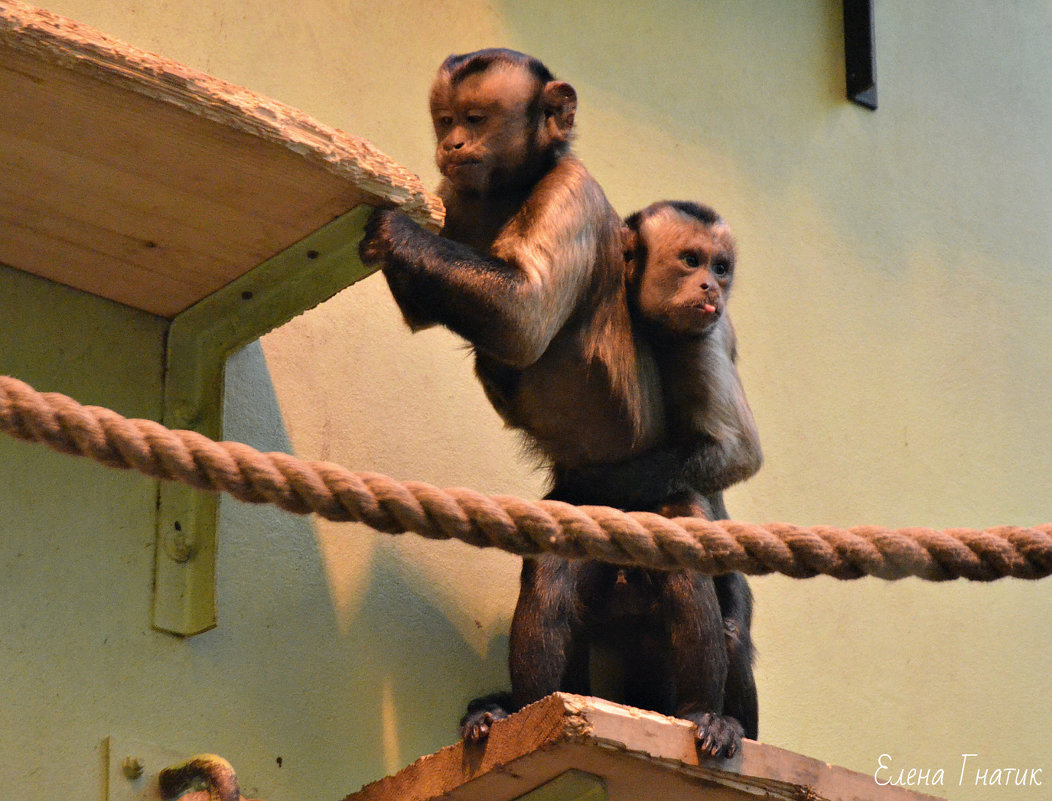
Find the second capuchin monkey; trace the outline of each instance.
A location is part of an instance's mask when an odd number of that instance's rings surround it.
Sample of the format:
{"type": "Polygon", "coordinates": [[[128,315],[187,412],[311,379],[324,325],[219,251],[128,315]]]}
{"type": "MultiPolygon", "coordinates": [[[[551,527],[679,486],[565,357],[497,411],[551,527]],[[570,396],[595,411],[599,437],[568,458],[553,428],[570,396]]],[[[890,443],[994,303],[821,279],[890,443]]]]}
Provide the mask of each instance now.
{"type": "MultiPolygon", "coordinates": [[[[627,218],[625,244],[631,307],[637,319],[637,330],[652,343],[659,367],[671,442],[679,444],[687,469],[676,473],[660,512],[668,517],[701,515],[720,520],[728,517],[721,490],[758,472],[763,460],[757,427],[738,374],[736,334],[726,310],[738,257],[730,228],[711,207],[689,202],[669,201],[656,203],[627,218]]],[[[727,666],[722,713],[743,725],[745,736],[755,740],[758,733],[757,697],[752,665],[754,655],[751,638],[752,596],[743,574],[733,572],[712,579],[724,625],[727,666]]],[[[641,486],[640,473],[654,475],[650,457],[643,458],[607,475],[615,492],[627,482],[641,486]]]]}
{"type": "MultiPolygon", "coordinates": [[[[711,577],[694,572],[627,569],[591,561],[567,561],[548,555],[524,561],[521,591],[511,630],[510,659],[513,693],[474,700],[463,723],[466,739],[482,739],[490,723],[512,709],[557,689],[587,694],[590,688],[589,653],[591,643],[613,644],[625,658],[624,702],[695,721],[700,748],[713,756],[733,756],[743,736],[757,737],[758,717],[750,630],[753,599],[742,574],[711,577]]],[[[651,344],[658,368],[668,435],[665,443],[624,461],[577,468],[556,467],[552,497],[571,502],[658,511],[667,516],[727,517],[721,490],[756,473],[762,461],[758,432],[736,369],[736,339],[726,307],[734,276],[736,253],[730,229],[713,210],[695,203],[660,202],[628,217],[624,233],[628,296],[637,338],[651,344]]]]}

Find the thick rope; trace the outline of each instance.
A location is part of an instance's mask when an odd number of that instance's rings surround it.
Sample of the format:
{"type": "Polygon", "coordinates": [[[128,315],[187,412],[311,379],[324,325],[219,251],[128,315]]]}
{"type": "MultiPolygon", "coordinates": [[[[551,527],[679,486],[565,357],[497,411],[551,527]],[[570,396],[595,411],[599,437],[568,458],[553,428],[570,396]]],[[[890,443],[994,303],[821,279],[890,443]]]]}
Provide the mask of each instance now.
{"type": "Polygon", "coordinates": [[[422,482],[398,482],[381,474],[351,471],[329,462],[307,462],[283,453],[262,453],[241,443],[213,441],[193,431],[170,430],[153,421],[128,419],[106,408],[84,406],[59,393],[41,393],[13,378],[0,376],[0,430],[19,439],[41,443],[61,452],[89,457],[112,467],[138,470],[152,477],[182,482],[202,490],[220,490],[249,503],[271,503],[296,514],[316,513],[330,520],[361,522],[385,533],[413,532],[432,539],[458,539],[476,546],[492,546],[523,556],[549,551],[570,558],[585,558],[662,569],[688,568],[711,574],[737,571],[757,575],[775,572],[802,579],[823,574],[846,580],[870,575],[890,580],[913,576],[934,581],[962,578],[984,581],[1005,577],[1036,579],[1052,575],[1052,525],[938,531],[925,528],[890,530],[873,526],[844,529],[825,526],[801,527],[783,523],[757,524],[689,518],[668,519],[653,513],[625,513],[606,507],[578,507],[555,501],[532,502],[509,496],[486,496],[467,488],[441,489],[422,482]]]}

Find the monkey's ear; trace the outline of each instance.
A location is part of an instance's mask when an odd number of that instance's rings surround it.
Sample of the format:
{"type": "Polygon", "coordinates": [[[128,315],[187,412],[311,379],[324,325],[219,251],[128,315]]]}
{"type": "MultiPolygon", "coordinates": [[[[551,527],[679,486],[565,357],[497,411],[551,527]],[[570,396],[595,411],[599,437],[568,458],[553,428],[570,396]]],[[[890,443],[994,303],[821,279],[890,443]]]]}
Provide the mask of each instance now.
{"type": "Polygon", "coordinates": [[[640,268],[637,257],[638,251],[639,236],[637,231],[624,224],[621,228],[622,251],[626,266],[626,278],[630,285],[637,279],[640,268]]]}
{"type": "Polygon", "coordinates": [[[626,261],[634,258],[638,243],[638,232],[626,225],[622,225],[621,230],[622,249],[626,261]]]}
{"type": "Polygon", "coordinates": [[[576,92],[570,84],[563,81],[549,81],[542,90],[542,102],[546,118],[550,123],[554,123],[554,129],[552,133],[564,139],[568,136],[574,124],[577,105],[577,97],[576,92]]]}

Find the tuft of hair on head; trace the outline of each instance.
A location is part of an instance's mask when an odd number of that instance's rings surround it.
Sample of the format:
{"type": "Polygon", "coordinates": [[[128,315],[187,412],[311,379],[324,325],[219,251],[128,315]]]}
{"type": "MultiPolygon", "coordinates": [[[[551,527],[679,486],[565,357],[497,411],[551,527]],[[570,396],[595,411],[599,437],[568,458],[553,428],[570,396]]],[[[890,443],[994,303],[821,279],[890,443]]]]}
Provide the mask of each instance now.
{"type": "Polygon", "coordinates": [[[520,52],[506,48],[487,48],[464,54],[456,54],[448,56],[439,69],[449,76],[451,83],[455,84],[473,74],[484,72],[496,65],[512,66],[528,70],[542,85],[556,79],[547,67],[536,58],[520,52]]]}
{"type": "Polygon", "coordinates": [[[638,231],[644,222],[662,211],[671,208],[685,215],[695,218],[707,226],[711,226],[723,221],[721,216],[712,208],[706,205],[691,201],[677,201],[663,200],[654,203],[630,215],[625,220],[625,224],[633,230],[638,231]]]}

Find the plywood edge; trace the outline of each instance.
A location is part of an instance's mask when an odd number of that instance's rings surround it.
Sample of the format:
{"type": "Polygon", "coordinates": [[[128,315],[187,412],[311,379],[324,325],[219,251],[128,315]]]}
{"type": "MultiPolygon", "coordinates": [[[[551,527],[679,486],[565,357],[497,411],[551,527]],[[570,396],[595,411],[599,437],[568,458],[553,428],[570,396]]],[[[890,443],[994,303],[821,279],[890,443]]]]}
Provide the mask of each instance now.
{"type": "Polygon", "coordinates": [[[369,784],[343,801],[421,801],[449,792],[478,777],[497,770],[531,753],[585,733],[586,722],[575,713],[577,696],[554,694],[526,707],[514,715],[493,725],[487,743],[479,746],[467,746],[461,741],[420,758],[398,773],[369,784]]]}
{"type": "MultiPolygon", "coordinates": [[[[804,798],[815,801],[938,801],[903,788],[877,785],[871,777],[763,743],[744,741],[741,752],[727,761],[698,756],[693,723],[589,697],[555,693],[494,724],[488,742],[472,747],[460,742],[423,757],[396,774],[367,785],[343,801],[422,801],[442,797],[475,798],[475,792],[455,792],[475,781],[486,785],[486,791],[477,797],[498,798],[494,793],[496,775],[528,774],[531,768],[551,771],[554,760],[562,770],[578,767],[597,775],[656,767],[727,790],[734,798],[743,797],[804,798]],[[533,758],[545,751],[549,756],[543,760],[533,758]],[[601,759],[584,759],[585,752],[601,759]]],[[[536,776],[538,783],[551,779],[548,774],[536,776]]]]}
{"type": "Polygon", "coordinates": [[[836,801],[861,798],[871,801],[939,801],[935,798],[898,787],[877,785],[872,776],[860,773],[768,744],[745,740],[741,752],[730,759],[716,760],[698,755],[695,745],[693,724],[687,721],[594,698],[573,696],[579,705],[575,714],[585,722],[589,736],[600,745],[666,762],[675,769],[685,769],[727,787],[738,787],[756,792],[762,790],[806,790],[808,799],[836,801]]]}
{"type": "Polygon", "coordinates": [[[396,205],[419,222],[435,230],[441,225],[444,213],[440,199],[425,190],[418,177],[393,161],[368,141],[324,125],[295,108],[149,52],[131,46],[84,25],[16,0],[0,0],[0,45],[36,56],[128,91],[132,91],[177,106],[193,114],[258,137],[281,146],[318,165],[376,198],[376,205],[396,205]]]}

